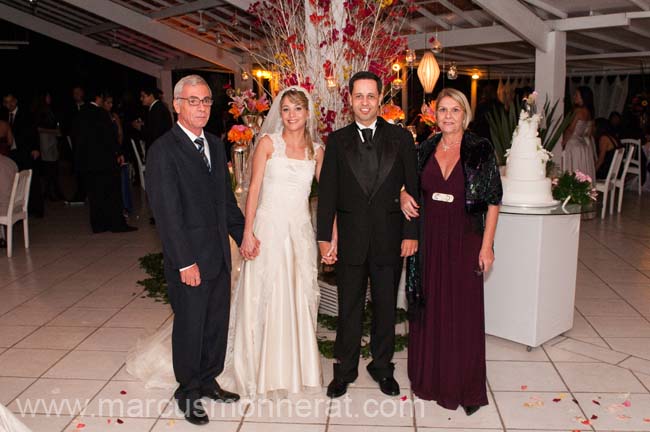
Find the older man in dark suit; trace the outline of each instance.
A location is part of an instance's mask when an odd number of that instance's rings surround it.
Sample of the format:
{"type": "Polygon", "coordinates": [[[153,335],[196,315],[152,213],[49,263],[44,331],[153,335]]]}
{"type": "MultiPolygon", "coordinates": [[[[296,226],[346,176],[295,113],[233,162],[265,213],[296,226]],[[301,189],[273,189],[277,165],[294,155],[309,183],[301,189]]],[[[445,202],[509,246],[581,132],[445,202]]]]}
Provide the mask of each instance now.
{"type": "Polygon", "coordinates": [[[324,262],[331,264],[338,259],[336,266],[339,314],[334,352],[334,378],[327,388],[327,396],[338,397],[346,393],[348,384],[357,379],[364,304],[369,277],[373,307],[373,316],[370,345],[373,360],[367,367],[369,373],[377,381],[382,392],[393,396],[399,394],[399,386],[393,377],[394,366],[391,360],[394,353],[396,298],[403,257],[412,255],[417,249],[417,226],[415,221],[405,221],[400,209],[399,197],[402,186],[415,193],[417,188],[416,157],[412,136],[404,129],[388,123],[378,116],[382,87],[381,80],[372,72],[359,72],[352,77],[349,84],[350,100],[355,122],[330,134],[321,173],[318,212],[318,240],[324,262]],[[335,215],[338,229],[338,249],[332,243],[332,227],[335,215]]]}
{"type": "Polygon", "coordinates": [[[164,259],[164,267],[170,301],[174,312],[174,323],[172,337],[172,351],[174,372],[179,385],[174,396],[187,421],[194,424],[206,424],[209,420],[200,400],[203,396],[224,402],[238,401],[239,396],[220,388],[215,378],[223,371],[226,350],[230,303],[231,263],[229,234],[241,245],[244,225],[244,219],[232,192],[223,143],[217,137],[203,130],[209,118],[212,101],[210,88],[200,76],[192,75],[182,78],[176,85],[174,91],[174,108],[178,115],[178,123],[154,143],[148,155],[146,177],[147,193],[162,243],[164,259]]]}

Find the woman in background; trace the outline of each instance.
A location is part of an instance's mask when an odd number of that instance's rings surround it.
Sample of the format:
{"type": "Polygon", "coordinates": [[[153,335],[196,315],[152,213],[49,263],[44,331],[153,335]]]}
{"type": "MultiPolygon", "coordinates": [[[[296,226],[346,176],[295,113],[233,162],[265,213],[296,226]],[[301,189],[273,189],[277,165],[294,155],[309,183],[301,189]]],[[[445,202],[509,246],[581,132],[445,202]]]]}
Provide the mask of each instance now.
{"type": "Polygon", "coordinates": [[[592,90],[587,87],[581,86],[576,91],[573,98],[574,107],[573,109],[574,117],[571,124],[564,133],[563,140],[563,150],[561,162],[561,170],[571,172],[578,170],[594,179],[596,174],[595,165],[595,155],[592,132],[594,113],[594,102],[592,90]]]}

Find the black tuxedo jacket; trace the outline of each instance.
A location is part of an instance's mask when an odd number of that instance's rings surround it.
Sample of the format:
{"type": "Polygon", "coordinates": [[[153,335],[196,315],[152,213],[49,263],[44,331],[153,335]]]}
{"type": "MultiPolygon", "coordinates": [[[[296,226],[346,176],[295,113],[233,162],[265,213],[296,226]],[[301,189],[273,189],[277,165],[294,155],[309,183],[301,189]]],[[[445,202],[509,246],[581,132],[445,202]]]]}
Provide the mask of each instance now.
{"type": "Polygon", "coordinates": [[[222,269],[222,264],[230,271],[231,265],[229,234],[239,246],[242,240],[244,225],[244,218],[236,202],[232,189],[223,143],[216,136],[205,132],[210,151],[211,172],[193,143],[177,123],[172,129],[159,138],[151,148],[147,159],[146,174],[147,194],[162,244],[166,270],[176,271],[197,262],[203,279],[214,279],[222,269]]]}
{"type": "Polygon", "coordinates": [[[364,188],[358,176],[361,162],[359,151],[361,140],[355,122],[329,135],[320,178],[318,214],[318,241],[331,241],[333,219],[336,213],[338,232],[338,259],[340,263],[360,265],[369,257],[377,264],[391,264],[399,261],[402,239],[418,239],[418,228],[416,220],[406,221],[400,209],[400,191],[403,185],[412,196],[417,196],[416,152],[411,133],[378,117],[373,142],[380,146],[381,154],[376,183],[370,191],[364,188]]]}
{"type": "Polygon", "coordinates": [[[78,119],[73,138],[75,162],[78,169],[83,172],[109,172],[118,170],[117,159],[119,151],[119,145],[115,129],[112,124],[110,114],[104,109],[90,103],[83,106],[78,115],[78,119]]]}
{"type": "Polygon", "coordinates": [[[162,101],[158,100],[148,111],[146,120],[143,129],[143,138],[144,136],[147,151],[156,140],[172,128],[172,118],[169,110],[162,101]]]}
{"type": "Polygon", "coordinates": [[[35,120],[31,113],[23,108],[18,107],[12,126],[12,131],[16,145],[16,149],[12,152],[12,156],[20,170],[28,169],[32,168],[33,160],[31,152],[35,150],[40,150],[39,137],[35,120]]]}

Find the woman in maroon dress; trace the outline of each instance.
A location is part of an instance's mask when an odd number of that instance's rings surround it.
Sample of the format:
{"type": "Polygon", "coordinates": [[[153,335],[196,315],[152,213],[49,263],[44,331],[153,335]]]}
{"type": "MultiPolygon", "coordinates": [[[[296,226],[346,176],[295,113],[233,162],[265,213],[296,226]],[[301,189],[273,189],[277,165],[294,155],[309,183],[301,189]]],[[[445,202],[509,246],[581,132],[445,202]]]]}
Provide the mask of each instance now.
{"type": "Polygon", "coordinates": [[[407,295],[409,299],[410,323],[408,371],[413,391],[420,398],[435,401],[444,408],[455,410],[460,404],[469,416],[488,403],[486,388],[483,276],[490,268],[494,260],[493,243],[502,193],[500,178],[493,146],[488,140],[465,131],[471,119],[471,109],[464,94],[454,89],[443,89],[437,99],[437,122],[442,132],[422,143],[418,151],[418,168],[420,176],[420,195],[419,203],[404,191],[402,197],[402,209],[407,218],[421,216],[420,250],[417,258],[409,260],[409,275],[407,283],[407,295]]]}

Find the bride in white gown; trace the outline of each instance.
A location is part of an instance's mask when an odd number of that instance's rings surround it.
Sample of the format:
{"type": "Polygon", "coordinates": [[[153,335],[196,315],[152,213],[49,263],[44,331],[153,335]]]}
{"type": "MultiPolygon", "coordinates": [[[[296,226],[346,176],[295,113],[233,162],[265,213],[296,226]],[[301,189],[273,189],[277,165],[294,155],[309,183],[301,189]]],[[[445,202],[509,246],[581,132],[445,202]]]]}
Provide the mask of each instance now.
{"type": "MultiPolygon", "coordinates": [[[[232,298],[227,352],[224,371],[217,379],[222,387],[234,390],[248,398],[275,396],[321,389],[322,382],[320,360],[316,336],[317,314],[320,295],[317,280],[317,247],[309,209],[309,197],[314,177],[318,178],[323,157],[323,147],[317,140],[316,119],[312,101],[305,88],[291,87],[282,91],[276,98],[262,127],[259,140],[252,154],[252,174],[246,208],[246,223],[244,237],[240,251],[245,258],[232,298]],[[256,238],[260,243],[256,250],[256,238]]],[[[171,357],[171,322],[130,352],[127,361],[127,371],[142,380],[147,388],[175,388],[177,384],[174,378],[171,357]]],[[[233,264],[233,282],[237,267],[233,264]]]]}

